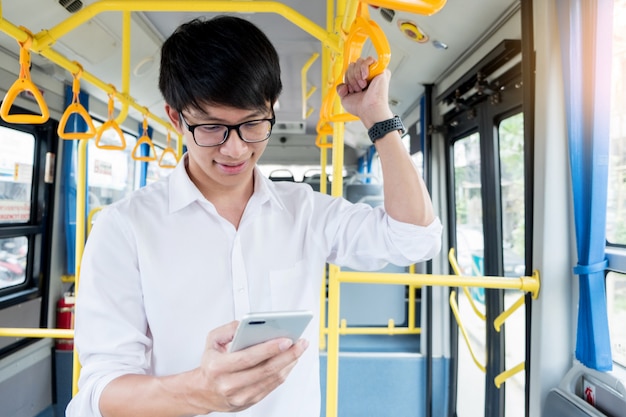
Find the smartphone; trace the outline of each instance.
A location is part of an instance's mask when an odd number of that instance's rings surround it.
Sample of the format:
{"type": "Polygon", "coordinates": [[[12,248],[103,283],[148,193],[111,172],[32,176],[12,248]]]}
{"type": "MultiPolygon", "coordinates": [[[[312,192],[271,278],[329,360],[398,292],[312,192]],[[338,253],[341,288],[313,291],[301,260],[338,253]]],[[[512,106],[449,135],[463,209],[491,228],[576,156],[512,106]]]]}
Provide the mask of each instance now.
{"type": "Polygon", "coordinates": [[[247,347],[273,339],[283,337],[289,338],[294,342],[298,340],[313,317],[312,311],[303,310],[301,311],[281,311],[250,313],[246,315],[241,319],[232,342],[229,349],[232,352],[247,348],[247,347]]]}

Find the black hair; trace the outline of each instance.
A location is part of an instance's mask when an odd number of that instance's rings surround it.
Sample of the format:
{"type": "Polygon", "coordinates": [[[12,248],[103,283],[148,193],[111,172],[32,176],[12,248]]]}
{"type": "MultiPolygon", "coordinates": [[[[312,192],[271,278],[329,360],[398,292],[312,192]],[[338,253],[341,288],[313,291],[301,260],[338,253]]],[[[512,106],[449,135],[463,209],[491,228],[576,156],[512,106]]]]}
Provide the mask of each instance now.
{"type": "Polygon", "coordinates": [[[267,103],[274,104],[282,89],[278,54],[266,35],[255,25],[246,20],[232,16],[219,16],[209,20],[195,19],[178,27],[162,46],[159,88],[165,100],[171,107],[180,112],[190,106],[200,110],[207,104],[218,104],[244,109],[267,109],[267,103]]]}

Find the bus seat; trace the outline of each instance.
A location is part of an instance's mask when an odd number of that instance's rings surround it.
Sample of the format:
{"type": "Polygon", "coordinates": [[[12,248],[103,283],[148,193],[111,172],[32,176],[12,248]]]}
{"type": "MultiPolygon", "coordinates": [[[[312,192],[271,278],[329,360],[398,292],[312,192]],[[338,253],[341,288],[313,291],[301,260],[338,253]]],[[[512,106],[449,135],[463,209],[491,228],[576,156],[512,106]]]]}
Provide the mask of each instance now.
{"type": "Polygon", "coordinates": [[[344,196],[347,200],[355,203],[359,201],[365,197],[372,196],[378,196],[382,195],[383,188],[381,184],[374,184],[355,183],[351,184],[347,184],[344,188],[344,196]]]}
{"type": "MultiPolygon", "coordinates": [[[[340,294],[340,318],[346,320],[348,326],[387,326],[389,319],[393,319],[397,326],[406,322],[407,307],[406,302],[406,289],[405,285],[380,284],[342,283],[340,294]]],[[[406,273],[406,268],[390,264],[377,272],[406,273]]],[[[351,271],[348,267],[342,270],[351,271]]]]}
{"type": "Polygon", "coordinates": [[[626,417],[626,389],[621,381],[610,373],[601,372],[587,368],[577,361],[563,379],[557,388],[552,389],[547,396],[542,415],[546,417],[582,417],[586,416],[597,417],[626,417]]]}
{"type": "MultiPolygon", "coordinates": [[[[314,191],[318,191],[319,193],[321,186],[321,178],[320,174],[316,174],[309,176],[305,176],[303,180],[303,183],[309,184],[313,189],[314,191]]],[[[330,192],[331,188],[331,182],[327,180],[327,192],[330,192]]]]}
{"type": "Polygon", "coordinates": [[[606,415],[597,410],[580,398],[570,395],[557,388],[553,388],[549,393],[546,399],[542,415],[545,417],[602,417],[606,415]]]}
{"type": "Polygon", "coordinates": [[[294,182],[295,180],[293,174],[290,170],[286,169],[282,168],[284,169],[279,169],[272,171],[269,175],[269,179],[273,181],[287,181],[294,182]]]}

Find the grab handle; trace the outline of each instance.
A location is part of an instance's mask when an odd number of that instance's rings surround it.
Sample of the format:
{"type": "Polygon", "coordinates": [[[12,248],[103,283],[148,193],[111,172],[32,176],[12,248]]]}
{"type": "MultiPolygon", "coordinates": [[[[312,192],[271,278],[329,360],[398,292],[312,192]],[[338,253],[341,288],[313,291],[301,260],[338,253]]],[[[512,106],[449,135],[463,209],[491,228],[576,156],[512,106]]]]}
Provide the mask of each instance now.
{"type": "Polygon", "coordinates": [[[95,143],[96,147],[107,150],[124,150],[126,147],[126,143],[124,134],[118,124],[113,117],[114,107],[113,94],[109,94],[108,109],[108,119],[98,130],[96,134],[95,143]],[[118,145],[102,144],[101,141],[103,133],[110,129],[115,131],[120,140],[120,144],[118,145]]]}
{"type": "Polygon", "coordinates": [[[65,140],[75,140],[90,139],[97,133],[91,117],[83,105],[81,105],[79,101],[80,87],[80,79],[83,70],[79,63],[74,63],[79,67],[79,71],[77,73],[73,73],[73,79],[72,90],[73,96],[71,104],[65,110],[59,122],[57,133],[59,137],[65,140]],[[71,115],[74,114],[83,118],[88,128],[86,132],[76,132],[72,131],[68,132],[65,131],[67,123],[71,115]]]}
{"type": "Polygon", "coordinates": [[[32,43],[32,38],[30,35],[27,40],[23,42],[17,42],[20,46],[20,73],[18,78],[12,85],[7,92],[0,107],[0,117],[9,123],[22,124],[44,124],[49,118],[49,110],[41,92],[31,80],[30,69],[31,62],[29,49],[32,43]],[[33,114],[8,114],[12,107],[17,96],[23,92],[28,92],[33,96],[39,107],[41,115],[33,114]]]}
{"type": "Polygon", "coordinates": [[[147,114],[147,108],[143,120],[143,132],[141,137],[137,141],[133,149],[132,156],[134,160],[145,162],[151,162],[156,160],[156,154],[153,143],[148,133],[148,122],[146,114],[147,114]],[[149,147],[148,155],[138,155],[137,153],[141,148],[142,144],[147,144],[149,147]]]}
{"type": "Polygon", "coordinates": [[[178,163],[178,159],[176,153],[170,144],[170,133],[168,130],[167,135],[167,142],[166,147],[163,151],[158,161],[159,167],[166,168],[175,168],[176,164],[178,163]],[[172,156],[175,163],[171,164],[165,159],[166,155],[171,155],[170,158],[172,158],[172,156]]]}

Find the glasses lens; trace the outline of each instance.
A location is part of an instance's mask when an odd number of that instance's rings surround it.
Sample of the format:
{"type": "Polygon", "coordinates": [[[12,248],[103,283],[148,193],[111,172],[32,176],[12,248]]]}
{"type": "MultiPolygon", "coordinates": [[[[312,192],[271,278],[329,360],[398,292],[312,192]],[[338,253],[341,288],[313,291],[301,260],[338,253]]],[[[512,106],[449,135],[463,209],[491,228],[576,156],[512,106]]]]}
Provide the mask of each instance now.
{"type": "Polygon", "coordinates": [[[224,139],[228,130],[227,126],[219,125],[198,125],[194,130],[194,137],[196,142],[201,146],[212,146],[220,144],[224,139]]]}
{"type": "Polygon", "coordinates": [[[270,135],[272,126],[270,121],[266,120],[260,120],[256,121],[252,121],[241,125],[239,131],[242,139],[248,142],[258,142],[266,140],[270,135]]]}

